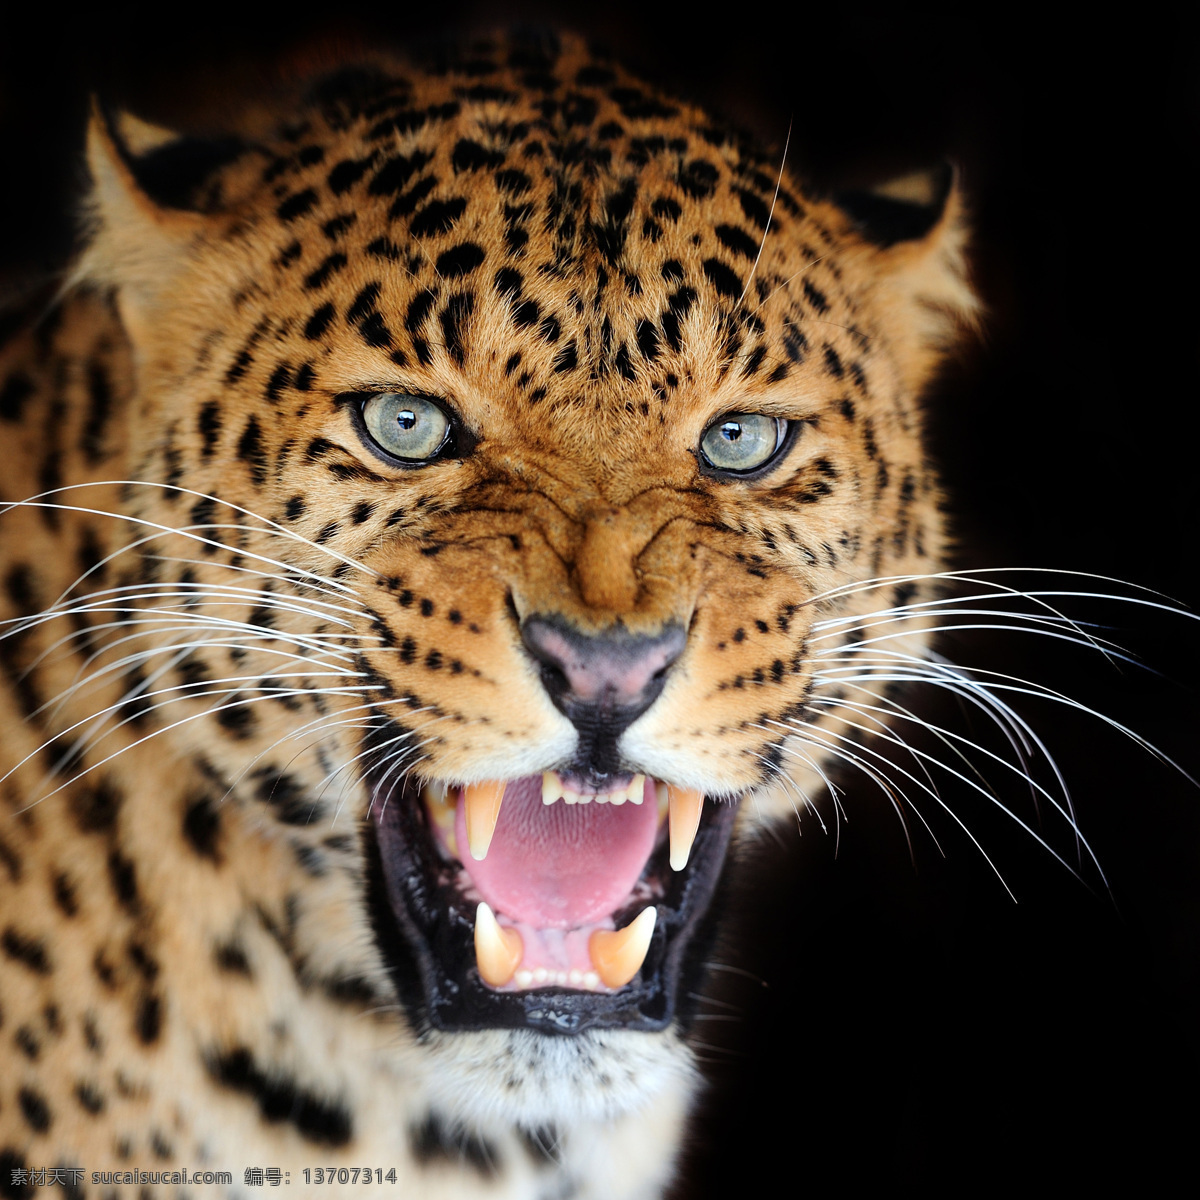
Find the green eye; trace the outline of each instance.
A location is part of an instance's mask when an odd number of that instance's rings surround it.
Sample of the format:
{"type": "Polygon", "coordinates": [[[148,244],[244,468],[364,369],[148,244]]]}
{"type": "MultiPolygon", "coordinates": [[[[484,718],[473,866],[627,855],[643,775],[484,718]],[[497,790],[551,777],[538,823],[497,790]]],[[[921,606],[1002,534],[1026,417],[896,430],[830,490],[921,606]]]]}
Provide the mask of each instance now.
{"type": "Polygon", "coordinates": [[[707,428],[701,438],[700,449],[704,462],[715,471],[743,474],[750,473],[767,464],[784,443],[788,421],[759,414],[735,413],[720,417],[707,428]]]}
{"type": "Polygon", "coordinates": [[[443,456],[451,446],[453,430],[449,415],[438,403],[421,397],[392,393],[383,393],[365,399],[361,410],[363,422],[370,437],[385,454],[411,464],[424,464],[443,456]]]}

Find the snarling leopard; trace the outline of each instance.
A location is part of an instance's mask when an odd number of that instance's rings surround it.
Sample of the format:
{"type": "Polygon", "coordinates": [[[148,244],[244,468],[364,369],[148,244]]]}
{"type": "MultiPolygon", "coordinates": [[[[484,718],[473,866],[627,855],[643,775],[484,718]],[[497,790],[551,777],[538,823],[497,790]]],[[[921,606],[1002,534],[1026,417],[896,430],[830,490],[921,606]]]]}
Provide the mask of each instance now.
{"type": "Polygon", "coordinates": [[[55,297],[33,307],[0,351],[3,798],[0,807],[0,1193],[32,1195],[37,1171],[77,1169],[73,1194],[99,1195],[138,1179],[163,1195],[242,1194],[264,1166],[321,1195],[653,1197],[668,1185],[699,1078],[687,1035],[720,910],[718,883],[757,835],[824,794],[830,771],[887,720],[893,684],[927,666],[946,539],[918,401],[976,305],[964,267],[964,202],[949,174],[922,198],[902,191],[838,203],[804,191],[791,165],[572,40],[515,38],[420,66],[376,56],[301,82],[221,135],[180,134],[98,106],[89,122],[83,244],[55,297]],[[207,1175],[193,1192],[179,1163],[207,1175]]]}

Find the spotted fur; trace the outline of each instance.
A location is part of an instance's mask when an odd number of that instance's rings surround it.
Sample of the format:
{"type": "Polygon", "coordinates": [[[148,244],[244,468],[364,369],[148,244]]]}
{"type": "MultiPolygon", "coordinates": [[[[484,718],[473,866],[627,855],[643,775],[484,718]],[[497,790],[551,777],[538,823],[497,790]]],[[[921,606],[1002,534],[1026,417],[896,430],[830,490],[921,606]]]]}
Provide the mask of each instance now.
{"type": "Polygon", "coordinates": [[[962,272],[962,212],[957,192],[902,237],[868,238],[856,212],[804,194],[789,170],[699,112],[660,94],[580,46],[513,41],[425,70],[382,59],[333,72],[220,142],[184,140],[131,119],[96,113],[89,136],[88,240],[59,298],[13,337],[0,356],[0,420],[4,422],[2,711],[0,1169],[82,1163],[92,1170],[185,1163],[212,1170],[262,1166],[394,1166],[401,1181],[345,1194],[655,1196],[668,1182],[697,1078],[682,1019],[661,1032],[602,1030],[560,1039],[525,1030],[440,1031],[408,1000],[367,911],[373,869],[367,815],[411,777],[466,782],[541,772],[570,758],[578,734],[548,694],[519,630],[535,614],[585,636],[687,634],[658,700],[621,735],[620,754],[638,770],[743,806],[741,840],[816,794],[887,678],[832,685],[819,670],[864,637],[885,638],[897,661],[925,659],[928,601],[946,551],[937,484],[923,452],[919,395],[974,302],[962,272]],[[357,419],[359,398],[388,390],[441,398],[462,421],[460,454],[418,469],[395,466],[370,448],[357,419]],[[736,480],[704,470],[698,440],[716,417],[741,411],[787,419],[792,439],[768,474],[736,480]]]}

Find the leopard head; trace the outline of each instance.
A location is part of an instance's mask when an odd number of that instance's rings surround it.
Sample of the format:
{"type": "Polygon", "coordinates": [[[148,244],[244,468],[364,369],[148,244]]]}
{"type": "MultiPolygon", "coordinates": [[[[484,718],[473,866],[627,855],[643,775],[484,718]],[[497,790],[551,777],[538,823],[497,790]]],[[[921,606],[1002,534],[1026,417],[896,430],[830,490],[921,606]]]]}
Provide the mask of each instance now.
{"type": "Polygon", "coordinates": [[[975,302],[964,277],[962,201],[949,180],[928,205],[894,197],[847,205],[807,195],[782,161],[570,42],[550,47],[507,42],[427,71],[379,59],[310,85],[283,121],[251,122],[220,139],[183,137],[98,112],[90,133],[91,229],[75,283],[111,294],[129,343],[133,384],[124,437],[123,554],[139,565],[139,606],[186,610],[200,632],[182,649],[165,640],[158,665],[172,695],[157,708],[162,745],[205,766],[262,838],[284,837],[342,866],[322,879],[326,902],[296,934],[316,959],[394,990],[411,1034],[434,1048],[431,1082],[461,1108],[607,1112],[630,1107],[689,1066],[677,1047],[730,839],[791,815],[864,734],[863,704],[885,694],[888,672],[846,671],[865,637],[896,665],[924,655],[928,625],[904,610],[929,592],[945,546],[936,483],[923,451],[920,394],[975,302]]]}

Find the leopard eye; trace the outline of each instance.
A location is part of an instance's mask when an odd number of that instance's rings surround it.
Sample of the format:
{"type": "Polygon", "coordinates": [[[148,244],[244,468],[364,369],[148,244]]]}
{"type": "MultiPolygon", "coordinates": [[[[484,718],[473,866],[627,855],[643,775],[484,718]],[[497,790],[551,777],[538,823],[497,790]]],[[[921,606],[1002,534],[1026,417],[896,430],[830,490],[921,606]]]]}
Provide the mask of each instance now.
{"type": "Polygon", "coordinates": [[[760,414],[734,413],[717,418],[703,433],[700,444],[701,457],[706,465],[718,473],[748,474],[767,466],[784,444],[789,424],[786,420],[760,414]]]}
{"type": "Polygon", "coordinates": [[[384,454],[407,464],[419,465],[432,462],[446,455],[453,445],[453,426],[450,416],[442,406],[428,398],[396,393],[381,393],[368,398],[362,403],[361,414],[367,434],[384,454]]]}

